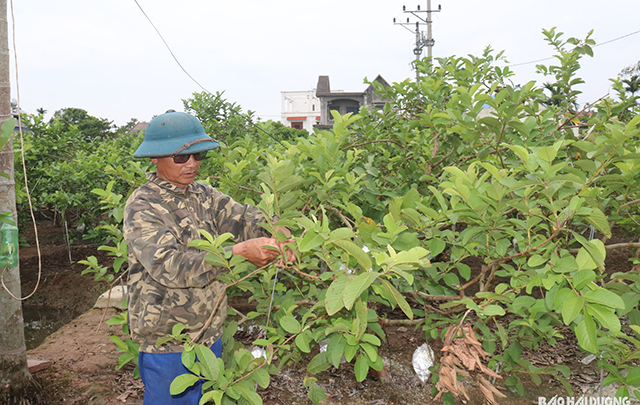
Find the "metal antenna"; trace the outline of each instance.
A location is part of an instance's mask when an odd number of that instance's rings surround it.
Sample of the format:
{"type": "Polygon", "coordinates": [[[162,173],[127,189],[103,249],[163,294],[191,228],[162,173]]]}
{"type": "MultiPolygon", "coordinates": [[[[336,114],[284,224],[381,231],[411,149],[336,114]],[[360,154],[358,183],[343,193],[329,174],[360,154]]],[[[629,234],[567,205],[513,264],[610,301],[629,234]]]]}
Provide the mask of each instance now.
{"type": "MultiPolygon", "coordinates": [[[[418,4],[417,10],[407,10],[405,5],[402,12],[411,14],[419,20],[415,22],[415,29],[416,43],[413,52],[415,56],[412,66],[416,71],[416,82],[419,78],[419,72],[416,63],[421,58],[422,50],[426,45],[427,49],[427,61],[431,63],[432,57],[432,48],[436,42],[432,37],[432,32],[431,28],[432,22],[431,13],[437,12],[441,12],[441,5],[438,5],[438,10],[431,10],[431,0],[427,0],[427,10],[421,10],[421,8],[418,4]],[[420,29],[420,24],[427,25],[427,35],[425,39],[424,33],[420,29]],[[420,16],[420,13],[427,13],[427,18],[425,19],[420,16]]],[[[406,26],[413,25],[408,17],[406,23],[402,22],[396,22],[396,18],[393,19],[394,24],[403,26],[404,28],[413,33],[413,31],[406,26]]]]}

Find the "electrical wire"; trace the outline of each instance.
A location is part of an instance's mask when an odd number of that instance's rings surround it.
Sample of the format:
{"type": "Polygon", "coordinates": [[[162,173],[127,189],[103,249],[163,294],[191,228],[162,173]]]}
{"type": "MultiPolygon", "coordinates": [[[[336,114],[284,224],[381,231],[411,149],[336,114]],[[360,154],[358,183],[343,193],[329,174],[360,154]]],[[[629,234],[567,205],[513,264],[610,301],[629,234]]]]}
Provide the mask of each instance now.
{"type": "Polygon", "coordinates": [[[195,80],[181,64],[160,32],[156,27],[152,21],[145,12],[140,5],[137,0],[133,0],[146,18],[152,26],[163,42],[173,58],[178,65],[187,76],[202,89],[207,93],[212,94],[208,90],[201,85],[197,80],[195,80]]]}
{"type": "Polygon", "coordinates": [[[18,69],[18,60],[16,44],[16,38],[15,21],[13,0],[10,1],[11,8],[12,28],[14,53],[16,84],[16,92],[18,116],[18,123],[21,146],[21,154],[24,178],[25,188],[31,216],[34,227],[34,233],[38,258],[38,275],[36,284],[33,291],[25,297],[21,298],[14,295],[7,287],[4,282],[4,274],[6,267],[2,272],[0,279],[3,287],[12,298],[21,301],[23,301],[33,296],[38,289],[40,283],[42,271],[42,260],[39,242],[37,226],[33,210],[32,202],[28,186],[25,157],[24,152],[25,148],[23,135],[22,124],[20,113],[20,93],[18,69]]]}
{"type": "MultiPolygon", "coordinates": [[[[594,45],[593,46],[594,48],[597,47],[614,42],[627,37],[640,33],[640,30],[627,34],[613,39],[594,45]]],[[[550,56],[552,57],[549,57],[532,61],[513,64],[509,63],[506,64],[511,67],[512,67],[525,65],[535,63],[542,62],[548,60],[550,60],[554,58],[554,56],[550,56]]]]}
{"type": "MultiPolygon", "coordinates": [[[[197,80],[192,77],[179,61],[166,41],[160,32],[152,21],[143,9],[138,2],[138,0],[134,0],[134,1],[143,14],[152,26],[163,42],[173,58],[178,65],[186,75],[204,91],[212,96],[213,94],[200,84],[197,80]]],[[[254,123],[247,119],[248,124],[259,130],[263,132],[269,136],[277,142],[283,147],[286,147],[282,142],[270,133],[261,128],[254,123]]]]}

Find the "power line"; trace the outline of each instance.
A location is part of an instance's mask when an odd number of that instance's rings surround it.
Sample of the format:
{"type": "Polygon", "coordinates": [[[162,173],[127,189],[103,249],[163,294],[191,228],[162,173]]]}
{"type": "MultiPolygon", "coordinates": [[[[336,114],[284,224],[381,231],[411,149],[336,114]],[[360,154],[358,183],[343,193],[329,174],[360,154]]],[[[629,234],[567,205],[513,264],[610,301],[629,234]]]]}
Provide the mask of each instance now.
{"type": "MultiPolygon", "coordinates": [[[[600,46],[611,43],[624,38],[640,33],[640,30],[633,32],[601,43],[593,46],[594,48],[600,46]]],[[[554,58],[554,56],[550,56],[552,57],[549,57],[532,61],[513,64],[507,63],[507,65],[512,67],[517,66],[525,65],[529,64],[536,63],[552,59],[554,58]]]]}
{"type": "Polygon", "coordinates": [[[157,33],[163,42],[173,58],[178,65],[188,77],[202,89],[207,93],[212,94],[207,89],[203,87],[200,83],[191,76],[181,64],[177,58],[172,51],[170,47],[161,34],[149,17],[147,15],[140,5],[137,0],[134,1],[144,15],[157,33]]]}
{"type": "MultiPolygon", "coordinates": [[[[182,65],[172,51],[170,47],[154,24],[145,12],[140,5],[137,0],[133,0],[157,33],[163,42],[173,58],[178,65],[187,76],[203,90],[209,94],[214,95],[204,87],[188,73],[186,69],[182,65]]],[[[285,145],[271,134],[258,126],[245,117],[246,122],[269,136],[281,145],[281,146],[285,147],[285,145]]]]}
{"type": "MultiPolygon", "coordinates": [[[[411,14],[419,20],[415,22],[416,45],[413,51],[416,59],[412,63],[413,68],[416,70],[416,81],[419,77],[419,71],[415,62],[421,58],[422,49],[427,46],[427,59],[431,64],[432,56],[432,48],[436,42],[432,37],[432,22],[431,14],[436,13],[441,11],[441,5],[439,5],[437,10],[431,8],[431,0],[427,0],[427,10],[420,10],[420,5],[417,6],[417,10],[407,10],[405,5],[402,12],[411,14]],[[427,37],[425,38],[424,33],[420,31],[420,24],[427,25],[427,37]],[[427,13],[427,19],[421,17],[420,13],[427,13]]],[[[406,18],[406,23],[396,21],[396,18],[393,18],[394,25],[399,25],[411,32],[413,31],[406,26],[413,26],[415,23],[410,22],[410,18],[406,18]]]]}
{"type": "Polygon", "coordinates": [[[622,36],[596,45],[593,46],[595,47],[610,43],[636,34],[640,33],[640,30],[633,32],[622,36]]]}

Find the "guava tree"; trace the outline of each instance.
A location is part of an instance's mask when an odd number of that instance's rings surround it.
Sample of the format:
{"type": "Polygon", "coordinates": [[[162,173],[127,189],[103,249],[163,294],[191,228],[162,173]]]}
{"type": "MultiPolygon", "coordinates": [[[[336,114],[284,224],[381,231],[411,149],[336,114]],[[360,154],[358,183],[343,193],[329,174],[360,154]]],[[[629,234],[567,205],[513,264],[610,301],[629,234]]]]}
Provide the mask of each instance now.
{"type": "MultiPolygon", "coordinates": [[[[582,351],[598,355],[598,365],[609,373],[604,383],[619,383],[621,396],[640,384],[640,369],[635,364],[640,344],[640,278],[636,272],[614,274],[605,267],[606,252],[621,246],[608,243],[613,228],[634,232],[638,228],[640,120],[637,108],[618,81],[613,81],[618,98],[604,98],[578,110],[576,101],[582,81],[577,75],[582,57],[592,54],[593,39],[567,38],[553,28],[543,33],[556,54],[556,63],[537,67],[563,96],[557,103],[548,103],[543,87],[531,82],[516,86],[511,69],[495,64],[503,55],[488,48],[481,56],[439,58],[417,66],[424,73],[417,83],[409,79],[378,90],[388,101],[382,109],[362,109],[359,114],[335,115],[333,129],[279,142],[260,132],[237,135],[201,166],[202,177],[239,201],[252,202],[278,224],[265,227],[288,226],[295,236],[288,246],[297,252],[295,262],[257,269],[224,252],[229,235],[204,235],[195,245],[209,252],[208,262],[226,268],[227,295],[249,294],[257,309],[230,318],[225,333],[225,352],[221,360],[195,342],[185,341],[185,365],[193,372],[176,379],[171,389],[177,393],[198,379],[207,379],[205,400],[221,403],[262,403],[255,386],[268,386],[270,373],[311,355],[303,381],[316,404],[326,398],[313,376],[331,367],[352,367],[358,382],[385,366],[378,350],[385,337],[384,326],[394,323],[381,314],[392,312],[403,323],[420,327],[426,340],[441,339],[446,343],[434,378],[435,396],[449,402],[466,394],[457,376],[466,375],[475,380],[490,404],[500,395],[488,378],[503,379],[507,388],[523,393],[523,377],[541,384],[541,374],[557,378],[571,393],[566,365],[534,366],[522,353],[574,334],[582,351]],[[257,318],[266,331],[252,344],[265,350],[258,359],[232,339],[238,323],[257,318]]],[[[115,214],[123,196],[108,189],[95,191],[115,214]]],[[[135,358],[134,344],[118,341],[124,361],[135,358]]],[[[184,340],[180,325],[166,339],[184,340]]],[[[127,254],[119,243],[110,250],[123,259],[127,254]]],[[[114,167],[111,173],[126,173],[127,169],[114,167]]]]}

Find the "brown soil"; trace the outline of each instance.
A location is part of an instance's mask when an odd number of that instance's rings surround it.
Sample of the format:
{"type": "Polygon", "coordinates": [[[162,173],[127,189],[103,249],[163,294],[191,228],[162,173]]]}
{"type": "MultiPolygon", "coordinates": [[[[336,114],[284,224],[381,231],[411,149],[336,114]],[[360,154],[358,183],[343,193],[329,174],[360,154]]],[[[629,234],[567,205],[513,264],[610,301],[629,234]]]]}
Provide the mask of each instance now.
{"type": "MultiPolygon", "coordinates": [[[[143,392],[141,381],[132,379],[132,367],[115,370],[120,353],[109,339],[111,335],[121,335],[120,328],[106,325],[105,320],[116,314],[115,310],[104,311],[91,308],[97,297],[106,288],[97,284],[90,275],[79,275],[85,267],[76,263],[90,255],[98,257],[105,266],[111,260],[95,246],[73,244],[70,249],[74,263],[69,262],[69,250],[64,240],[64,229],[44,223],[39,225],[42,260],[42,277],[37,293],[25,303],[25,325],[37,324],[36,330],[45,329],[40,335],[27,330],[29,345],[33,348],[27,353],[30,359],[48,360],[53,363],[51,367],[35,374],[43,389],[46,404],[141,404],[143,392]],[[50,318],[55,318],[56,322],[43,322],[50,318]]],[[[319,385],[325,388],[331,404],[422,404],[435,403],[431,398],[433,383],[422,383],[417,377],[411,364],[413,351],[425,341],[420,327],[416,330],[411,326],[394,325],[385,328],[387,340],[380,349],[390,376],[383,378],[369,377],[361,383],[356,382],[352,367],[344,365],[336,369],[331,369],[316,376],[319,385]]],[[[577,396],[597,386],[600,377],[593,364],[586,366],[580,362],[584,356],[574,340],[566,339],[553,346],[547,346],[527,355],[535,365],[566,364],[572,371],[571,381],[577,396]]],[[[260,392],[265,404],[310,404],[303,382],[306,372],[306,362],[302,361],[272,377],[269,388],[260,392]]],[[[525,398],[509,393],[500,381],[495,384],[509,396],[501,404],[537,403],[537,396],[566,395],[558,381],[543,378],[543,384],[539,387],[527,381],[525,398]]],[[[32,237],[26,236],[31,246],[20,250],[23,296],[34,289],[38,272],[38,258],[32,237]]],[[[624,249],[608,252],[607,271],[628,271],[631,267],[628,259],[631,252],[624,249]]],[[[482,395],[473,383],[465,383],[472,400],[467,404],[482,404],[482,395]]],[[[442,344],[440,340],[430,340],[429,343],[437,354],[442,344]]],[[[629,239],[618,237],[613,243],[629,239]]],[[[236,306],[242,308],[243,302],[235,302],[236,306]]]]}

